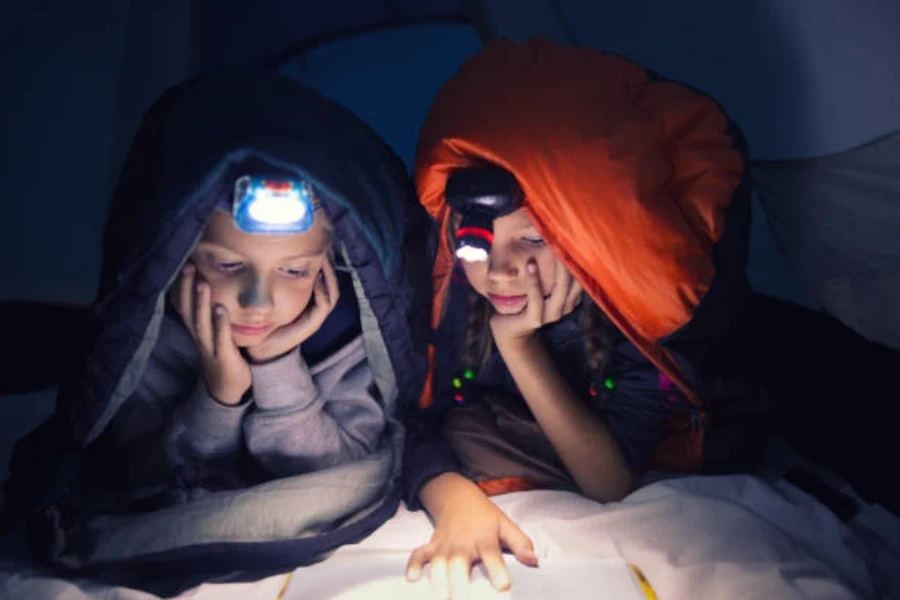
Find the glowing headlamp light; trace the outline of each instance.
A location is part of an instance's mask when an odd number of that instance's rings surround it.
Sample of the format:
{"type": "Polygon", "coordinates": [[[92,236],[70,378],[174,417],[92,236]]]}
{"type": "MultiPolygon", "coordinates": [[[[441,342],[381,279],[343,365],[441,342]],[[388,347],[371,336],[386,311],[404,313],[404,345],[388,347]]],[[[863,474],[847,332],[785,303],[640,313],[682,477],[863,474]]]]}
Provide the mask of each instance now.
{"type": "Polygon", "coordinates": [[[239,178],[235,184],[232,213],[235,223],[241,230],[251,233],[272,233],[285,234],[306,232],[311,228],[314,220],[314,209],[312,189],[307,183],[299,179],[279,178],[247,175],[239,178]]]}
{"type": "Polygon", "coordinates": [[[454,171],[448,179],[445,189],[445,198],[452,209],[462,214],[462,221],[456,232],[457,249],[456,256],[462,260],[471,262],[487,260],[493,241],[493,220],[517,210],[522,202],[522,192],[514,176],[506,170],[495,167],[472,167],[454,171]]]}

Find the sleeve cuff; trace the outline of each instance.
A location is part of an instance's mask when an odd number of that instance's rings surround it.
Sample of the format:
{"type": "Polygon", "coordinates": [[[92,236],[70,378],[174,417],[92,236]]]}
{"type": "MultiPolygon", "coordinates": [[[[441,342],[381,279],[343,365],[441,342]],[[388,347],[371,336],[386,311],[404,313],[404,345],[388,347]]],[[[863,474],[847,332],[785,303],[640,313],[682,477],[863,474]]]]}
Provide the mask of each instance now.
{"type": "Polygon", "coordinates": [[[274,410],[290,408],[302,409],[313,403],[317,396],[317,389],[307,366],[298,349],[273,361],[261,364],[251,364],[253,398],[257,408],[261,410],[274,410]]]}
{"type": "Polygon", "coordinates": [[[451,448],[441,440],[433,439],[417,441],[412,440],[407,448],[404,465],[403,499],[409,510],[420,510],[422,506],[418,497],[420,489],[430,480],[446,472],[460,472],[460,466],[451,448]]]}
{"type": "Polygon", "coordinates": [[[190,446],[202,454],[217,454],[237,446],[240,440],[242,421],[250,402],[243,402],[234,406],[222,404],[211,397],[201,377],[198,384],[181,411],[180,418],[183,424],[184,436],[190,440],[190,446]]]}

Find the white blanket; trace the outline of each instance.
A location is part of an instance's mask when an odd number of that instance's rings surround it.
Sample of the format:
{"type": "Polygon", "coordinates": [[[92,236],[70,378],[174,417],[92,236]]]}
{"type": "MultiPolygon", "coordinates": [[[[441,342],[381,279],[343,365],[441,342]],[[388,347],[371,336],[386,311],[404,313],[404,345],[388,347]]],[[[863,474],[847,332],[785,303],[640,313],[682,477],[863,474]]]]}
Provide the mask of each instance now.
{"type": "MultiPolygon", "coordinates": [[[[825,507],[787,483],[771,484],[748,476],[692,477],[660,481],[639,490],[621,502],[601,505],[570,493],[543,491],[514,493],[494,499],[533,539],[542,566],[531,572],[513,566],[513,593],[503,596],[479,592],[479,597],[525,598],[524,593],[538,577],[549,595],[559,589],[561,597],[576,598],[571,590],[590,591],[592,597],[605,597],[622,573],[620,566],[630,563],[640,568],[660,599],[823,599],[878,598],[867,547],[825,507]],[[596,569],[584,569],[585,559],[596,559],[596,569]]],[[[424,513],[402,510],[362,543],[342,548],[324,563],[251,583],[210,582],[195,586],[180,597],[199,599],[254,599],[315,600],[319,598],[429,598],[428,585],[408,586],[403,581],[403,566],[410,550],[430,539],[431,526],[424,513]]],[[[15,574],[8,572],[0,581],[0,598],[149,598],[143,594],[123,589],[113,590],[94,583],[53,580],[33,569],[15,574]]],[[[484,589],[483,574],[475,572],[476,585],[484,589]]]]}

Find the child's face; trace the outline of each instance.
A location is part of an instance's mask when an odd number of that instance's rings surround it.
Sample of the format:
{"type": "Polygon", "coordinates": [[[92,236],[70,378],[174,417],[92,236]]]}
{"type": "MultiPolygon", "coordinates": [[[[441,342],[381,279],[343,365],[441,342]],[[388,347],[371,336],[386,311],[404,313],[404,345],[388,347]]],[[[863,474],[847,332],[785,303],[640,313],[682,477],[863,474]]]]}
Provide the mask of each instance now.
{"type": "MultiPolygon", "coordinates": [[[[490,301],[497,312],[503,314],[514,314],[524,310],[527,300],[526,264],[531,257],[536,261],[545,297],[551,293],[557,270],[563,268],[532,224],[522,208],[493,221],[493,242],[488,260],[476,262],[461,261],[468,280],[475,290],[490,301]]],[[[459,225],[462,216],[454,213],[454,231],[459,225]]]]}
{"type": "Polygon", "coordinates": [[[237,228],[231,215],[225,211],[215,210],[200,241],[191,257],[201,278],[210,284],[212,305],[220,304],[226,307],[231,320],[233,340],[238,347],[248,347],[259,343],[275,330],[294,321],[307,306],[331,243],[331,232],[325,214],[317,210],[312,228],[307,232],[296,234],[257,234],[244,232],[237,228]]]}

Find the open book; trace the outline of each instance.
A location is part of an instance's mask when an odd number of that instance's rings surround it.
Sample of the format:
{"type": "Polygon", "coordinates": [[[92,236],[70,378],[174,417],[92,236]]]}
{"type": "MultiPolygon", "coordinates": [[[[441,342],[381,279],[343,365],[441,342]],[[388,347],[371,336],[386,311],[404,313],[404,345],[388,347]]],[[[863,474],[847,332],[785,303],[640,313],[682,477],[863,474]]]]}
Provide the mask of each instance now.
{"type": "MultiPolygon", "coordinates": [[[[500,593],[492,588],[482,567],[473,568],[468,600],[594,600],[598,598],[613,600],[656,600],[655,595],[638,570],[621,560],[609,559],[564,559],[544,560],[538,568],[525,567],[507,555],[506,562],[513,585],[511,590],[500,593]]],[[[408,553],[396,552],[375,553],[371,551],[336,555],[322,563],[296,570],[279,598],[283,600],[432,600],[427,567],[421,580],[413,584],[406,581],[404,575],[408,553]]]]}

